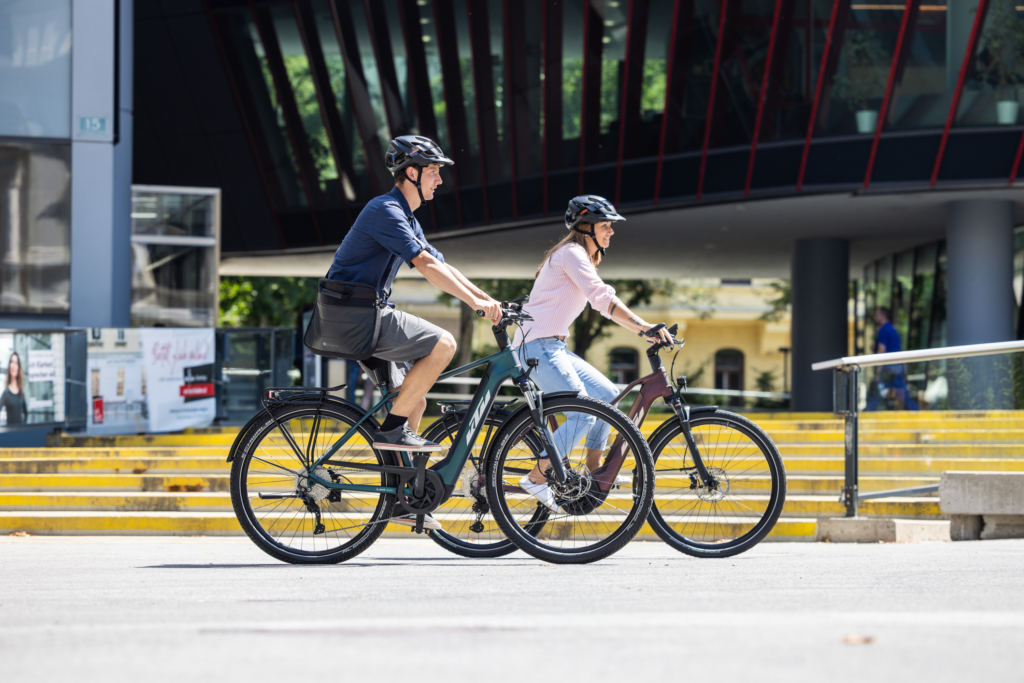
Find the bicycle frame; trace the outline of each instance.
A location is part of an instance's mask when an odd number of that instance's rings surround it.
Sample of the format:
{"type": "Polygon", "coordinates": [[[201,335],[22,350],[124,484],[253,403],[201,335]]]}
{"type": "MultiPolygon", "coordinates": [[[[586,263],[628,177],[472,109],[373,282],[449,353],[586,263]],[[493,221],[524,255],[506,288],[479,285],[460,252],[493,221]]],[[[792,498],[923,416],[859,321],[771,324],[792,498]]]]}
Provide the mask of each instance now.
{"type": "MultiPolygon", "coordinates": [[[[487,368],[468,409],[469,420],[457,436],[446,457],[431,469],[438,474],[446,487],[454,487],[472,451],[472,447],[484,423],[484,418],[490,411],[503,381],[523,375],[510,348],[506,347],[499,352],[442,374],[439,379],[449,378],[485,364],[487,368]]],[[[321,456],[307,468],[309,479],[331,490],[400,494],[398,487],[394,487],[341,483],[320,479],[315,473],[316,468],[326,464],[342,465],[342,462],[330,460],[357,431],[359,427],[374,413],[398,395],[398,391],[387,394],[365,414],[321,456]]],[[[348,463],[352,468],[374,471],[375,466],[359,463],[348,463]]],[[[297,453],[303,452],[289,435],[288,439],[297,453]]],[[[317,430],[315,425],[310,435],[311,444],[316,435],[317,430]]]]}
{"type": "MultiPolygon", "coordinates": [[[[647,354],[652,368],[652,373],[631,382],[610,402],[615,406],[639,384],[639,393],[628,414],[629,419],[639,428],[643,423],[655,401],[661,397],[673,408],[677,418],[682,422],[684,434],[696,469],[705,486],[714,487],[716,483],[707,470],[689,428],[690,406],[682,404],[681,392],[673,388],[656,348],[652,348],[647,354]]],[[[609,491],[628,453],[628,449],[623,448],[623,441],[620,436],[613,443],[602,466],[592,474],[601,491],[609,491]]],[[[703,410],[711,411],[718,410],[716,405],[703,410]]]]}

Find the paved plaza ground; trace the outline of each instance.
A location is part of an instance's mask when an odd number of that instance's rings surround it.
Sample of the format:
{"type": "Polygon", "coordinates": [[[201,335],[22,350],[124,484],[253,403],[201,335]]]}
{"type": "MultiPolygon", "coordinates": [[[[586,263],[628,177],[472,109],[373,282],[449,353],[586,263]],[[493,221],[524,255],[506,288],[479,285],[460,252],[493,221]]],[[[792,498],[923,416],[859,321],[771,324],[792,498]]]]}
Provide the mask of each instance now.
{"type": "Polygon", "coordinates": [[[544,683],[584,680],[730,681],[734,680],[905,681],[1024,681],[1024,541],[863,545],[770,543],[728,560],[696,560],[673,552],[660,543],[634,543],[608,561],[582,566],[551,566],[519,553],[495,561],[456,558],[425,540],[382,540],[354,561],[342,565],[301,567],[277,563],[242,538],[4,538],[0,538],[0,677],[4,683],[27,681],[258,681],[262,680],[399,681],[516,681],[544,683]]]}

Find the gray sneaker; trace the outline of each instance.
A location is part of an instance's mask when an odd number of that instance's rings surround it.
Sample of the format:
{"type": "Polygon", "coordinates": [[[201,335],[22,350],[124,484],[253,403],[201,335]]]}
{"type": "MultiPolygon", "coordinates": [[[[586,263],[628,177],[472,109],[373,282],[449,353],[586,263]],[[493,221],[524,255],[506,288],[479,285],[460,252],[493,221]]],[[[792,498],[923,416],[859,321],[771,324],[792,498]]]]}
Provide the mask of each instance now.
{"type": "Polygon", "coordinates": [[[393,430],[385,432],[378,431],[372,445],[375,448],[411,452],[438,452],[443,449],[440,445],[420,437],[406,424],[393,430]]]}
{"type": "MultiPolygon", "coordinates": [[[[416,516],[411,514],[396,517],[391,519],[390,522],[395,524],[412,527],[416,527],[416,516]]],[[[423,529],[442,530],[443,526],[430,515],[425,515],[423,529]]]]}

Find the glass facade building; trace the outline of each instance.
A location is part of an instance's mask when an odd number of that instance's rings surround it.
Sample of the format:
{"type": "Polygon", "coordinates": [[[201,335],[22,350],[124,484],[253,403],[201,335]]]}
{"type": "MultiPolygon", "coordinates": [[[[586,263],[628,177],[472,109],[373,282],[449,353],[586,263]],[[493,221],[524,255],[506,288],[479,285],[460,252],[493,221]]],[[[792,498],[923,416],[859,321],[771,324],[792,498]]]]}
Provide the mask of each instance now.
{"type": "Polygon", "coordinates": [[[724,198],[785,195],[842,189],[872,190],[894,185],[927,189],[980,180],[1013,183],[1019,175],[1024,138],[1019,109],[1022,9],[1004,0],[862,4],[844,0],[425,0],[207,0],[207,14],[277,230],[277,243],[247,244],[245,250],[336,245],[364,202],[390,187],[382,154],[390,137],[415,132],[436,139],[457,163],[421,220],[429,232],[499,224],[558,214],[565,197],[587,191],[627,205],[687,204],[724,198]]]}

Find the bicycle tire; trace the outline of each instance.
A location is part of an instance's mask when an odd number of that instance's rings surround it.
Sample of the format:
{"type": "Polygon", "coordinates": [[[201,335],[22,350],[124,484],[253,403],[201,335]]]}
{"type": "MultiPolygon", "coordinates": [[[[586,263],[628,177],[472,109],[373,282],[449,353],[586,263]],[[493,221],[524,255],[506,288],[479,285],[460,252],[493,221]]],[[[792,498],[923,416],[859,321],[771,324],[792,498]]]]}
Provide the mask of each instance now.
{"type": "MultiPolygon", "coordinates": [[[[649,447],[637,427],[619,410],[608,404],[589,397],[563,397],[545,400],[542,418],[545,422],[561,413],[576,413],[602,420],[615,429],[633,463],[633,489],[625,494],[591,493],[587,483],[588,471],[580,465],[576,447],[564,456],[568,457],[571,472],[579,484],[580,500],[599,498],[599,503],[576,514],[552,513],[542,531],[530,528],[527,515],[533,501],[518,489],[519,468],[509,477],[505,468],[537,458],[517,449],[525,436],[536,432],[531,413],[525,410],[512,416],[495,437],[495,446],[490,449],[485,460],[485,482],[490,509],[508,538],[520,549],[538,559],[557,564],[583,564],[603,559],[618,551],[634,537],[646,521],[653,500],[654,480],[654,463],[649,447]],[[510,501],[517,511],[510,509],[510,501]]],[[[578,444],[582,434],[573,443],[578,444]]]]}
{"type": "MultiPolygon", "coordinates": [[[[396,501],[396,494],[329,491],[326,487],[311,486],[315,496],[325,496],[311,503],[320,512],[319,517],[296,497],[268,498],[271,502],[253,507],[253,500],[266,500],[260,494],[275,496],[297,493],[308,480],[301,479],[308,469],[308,453],[318,456],[360,419],[360,414],[345,407],[327,404],[319,407],[290,405],[264,412],[266,416],[250,428],[232,462],[230,485],[232,504],[239,523],[249,538],[262,550],[276,559],[295,564],[331,564],[346,561],[362,553],[383,533],[396,501]],[[315,524],[325,519],[331,527],[318,532],[315,524]],[[292,443],[303,444],[306,453],[298,453],[292,443]],[[313,430],[314,419],[319,414],[321,429],[313,430]],[[339,535],[353,529],[359,530],[354,534],[339,535]],[[252,463],[261,463],[254,471],[252,463]],[[309,424],[307,436],[304,422],[309,424]]],[[[371,419],[362,423],[340,452],[347,462],[362,460],[371,465],[397,465],[390,451],[378,451],[372,448],[375,424],[371,419]]],[[[397,486],[397,476],[364,471],[376,485],[397,486]]],[[[333,481],[353,477],[356,470],[325,467],[333,481]]]]}
{"type": "Polygon", "coordinates": [[[765,538],[775,526],[785,504],[787,481],[783,461],[771,438],[753,422],[739,415],[725,411],[691,418],[691,430],[705,465],[717,477],[726,481],[726,491],[708,491],[699,485],[678,418],[656,431],[651,442],[657,480],[653,504],[649,519],[651,527],[662,540],[684,554],[700,558],[726,558],[745,552],[765,538]]]}

